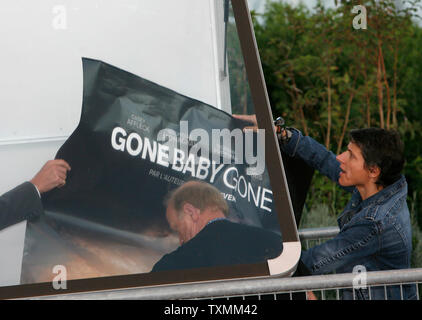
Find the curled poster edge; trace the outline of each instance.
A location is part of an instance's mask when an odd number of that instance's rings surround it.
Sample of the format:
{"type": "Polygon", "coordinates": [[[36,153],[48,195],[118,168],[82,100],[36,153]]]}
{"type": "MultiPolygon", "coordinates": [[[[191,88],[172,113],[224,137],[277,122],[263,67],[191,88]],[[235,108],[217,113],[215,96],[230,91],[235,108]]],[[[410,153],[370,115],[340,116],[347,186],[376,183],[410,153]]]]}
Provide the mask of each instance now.
{"type": "Polygon", "coordinates": [[[283,242],[283,250],[281,254],[277,257],[273,259],[267,260],[269,271],[270,276],[291,276],[295,271],[300,258],[301,250],[301,245],[300,241],[296,241],[292,242],[283,242]]]}

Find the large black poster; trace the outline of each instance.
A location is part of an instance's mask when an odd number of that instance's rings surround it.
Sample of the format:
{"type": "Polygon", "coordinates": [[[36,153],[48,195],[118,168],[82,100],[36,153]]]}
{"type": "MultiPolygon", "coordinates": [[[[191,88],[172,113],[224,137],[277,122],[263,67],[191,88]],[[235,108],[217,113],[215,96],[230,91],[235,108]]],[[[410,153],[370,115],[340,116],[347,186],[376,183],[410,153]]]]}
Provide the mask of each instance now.
{"type": "Polygon", "coordinates": [[[39,220],[29,223],[27,228],[21,279],[23,283],[51,281],[55,275],[53,269],[58,265],[66,266],[68,279],[148,272],[161,256],[177,247],[177,240],[173,237],[166,221],[163,201],[167,193],[187,180],[196,179],[211,183],[220,190],[230,207],[230,220],[264,228],[280,233],[278,217],[274,209],[270,180],[265,167],[265,159],[259,158],[260,141],[257,132],[249,135],[241,130],[249,124],[234,118],[230,115],[209,105],[182,95],[130,73],[100,61],[83,58],[84,87],[82,112],[79,125],[57,153],[56,157],[67,161],[71,167],[65,186],[51,191],[43,196],[44,214],[39,220]],[[247,152],[252,153],[249,158],[241,158],[247,152]]]}

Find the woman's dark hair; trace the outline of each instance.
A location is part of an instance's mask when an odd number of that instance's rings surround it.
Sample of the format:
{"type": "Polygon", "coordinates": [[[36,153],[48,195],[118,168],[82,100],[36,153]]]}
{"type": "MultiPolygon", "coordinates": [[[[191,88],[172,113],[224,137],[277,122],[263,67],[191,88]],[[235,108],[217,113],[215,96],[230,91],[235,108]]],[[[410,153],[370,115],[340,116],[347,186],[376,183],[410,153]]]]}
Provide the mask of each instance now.
{"type": "Polygon", "coordinates": [[[360,148],[367,168],[378,166],[380,169],[380,174],[376,183],[378,185],[385,187],[397,181],[401,177],[401,173],[405,162],[404,155],[404,147],[398,132],[393,130],[387,130],[379,128],[366,128],[362,129],[355,129],[350,131],[350,136],[351,142],[356,144],[360,148]]]}

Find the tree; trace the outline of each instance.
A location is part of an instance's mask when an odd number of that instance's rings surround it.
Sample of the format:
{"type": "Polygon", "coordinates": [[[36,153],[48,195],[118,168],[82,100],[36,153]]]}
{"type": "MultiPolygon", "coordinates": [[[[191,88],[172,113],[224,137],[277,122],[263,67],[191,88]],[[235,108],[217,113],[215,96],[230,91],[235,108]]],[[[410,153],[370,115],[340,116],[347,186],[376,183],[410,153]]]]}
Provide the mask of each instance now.
{"type": "MultiPolygon", "coordinates": [[[[377,126],[389,129],[393,128],[400,131],[405,141],[407,162],[405,170],[409,184],[409,194],[417,190],[417,207],[422,208],[422,168],[421,145],[422,93],[419,88],[422,81],[422,29],[414,20],[418,1],[407,1],[405,6],[398,8],[394,0],[368,0],[363,2],[351,1],[340,1],[335,8],[327,8],[319,1],[312,12],[302,5],[296,7],[280,2],[269,2],[260,20],[254,19],[256,36],[274,117],[281,115],[286,119],[287,123],[300,129],[304,134],[311,135],[329,148],[339,153],[348,142],[347,133],[351,128],[377,126]],[[365,5],[367,16],[367,29],[353,29],[353,6],[358,5],[365,5]]],[[[324,196],[337,203],[339,209],[342,204],[342,195],[335,192],[333,188],[320,195],[321,188],[313,193],[319,197],[324,196]]],[[[419,222],[422,223],[422,215],[419,211],[419,222]]],[[[318,189],[323,184],[316,181],[318,189]]],[[[333,212],[338,209],[334,203],[333,212]]]]}

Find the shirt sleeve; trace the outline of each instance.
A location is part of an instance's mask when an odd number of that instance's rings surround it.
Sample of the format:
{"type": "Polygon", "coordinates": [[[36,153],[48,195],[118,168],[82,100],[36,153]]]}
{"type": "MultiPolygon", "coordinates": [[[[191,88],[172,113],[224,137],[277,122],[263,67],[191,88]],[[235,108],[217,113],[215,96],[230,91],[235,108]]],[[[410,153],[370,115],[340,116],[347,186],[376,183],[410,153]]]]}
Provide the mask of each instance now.
{"type": "Polygon", "coordinates": [[[325,274],[346,266],[355,266],[366,257],[372,255],[379,250],[379,229],[375,221],[368,219],[363,219],[354,224],[350,227],[342,231],[334,238],[322,244],[302,252],[301,260],[311,274],[325,274]]]}
{"type": "Polygon", "coordinates": [[[37,194],[38,194],[39,198],[41,198],[41,194],[38,188],[34,185],[33,185],[36,190],[37,194]]]}
{"type": "Polygon", "coordinates": [[[43,211],[42,202],[35,186],[31,182],[26,182],[0,196],[0,230],[30,218],[41,215],[43,211]]]}

